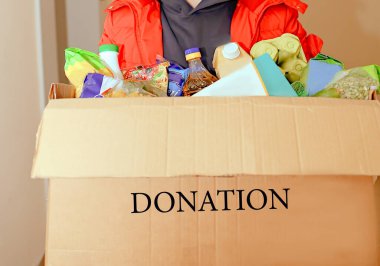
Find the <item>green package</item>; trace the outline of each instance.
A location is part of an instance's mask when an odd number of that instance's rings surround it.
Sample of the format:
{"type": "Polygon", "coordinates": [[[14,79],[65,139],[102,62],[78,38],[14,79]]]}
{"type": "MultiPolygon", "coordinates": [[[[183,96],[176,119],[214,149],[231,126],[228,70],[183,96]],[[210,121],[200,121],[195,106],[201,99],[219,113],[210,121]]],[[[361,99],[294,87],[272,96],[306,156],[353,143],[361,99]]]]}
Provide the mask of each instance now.
{"type": "Polygon", "coordinates": [[[327,85],[325,89],[312,96],[316,97],[320,97],[341,98],[347,99],[366,100],[370,100],[373,92],[379,88],[379,81],[375,79],[366,71],[361,68],[355,68],[348,70],[339,72],[334,78],[331,83],[327,85]]]}
{"type": "MultiPolygon", "coordinates": [[[[380,66],[378,65],[370,65],[368,66],[362,67],[361,69],[365,70],[372,78],[376,80],[380,83],[380,66]]],[[[379,94],[380,92],[380,86],[377,91],[379,94]]]]}
{"type": "Polygon", "coordinates": [[[336,65],[341,66],[344,70],[344,64],[340,61],[334,58],[324,54],[319,53],[316,57],[312,58],[312,60],[319,61],[321,61],[328,64],[336,65]]]}
{"type": "Polygon", "coordinates": [[[65,73],[70,82],[76,87],[76,97],[80,97],[83,89],[83,84],[85,79],[88,74],[92,73],[96,73],[101,74],[105,76],[113,77],[112,73],[104,64],[98,55],[88,51],[77,48],[69,48],[65,50],[65,57],[66,61],[65,66],[65,73]]]}

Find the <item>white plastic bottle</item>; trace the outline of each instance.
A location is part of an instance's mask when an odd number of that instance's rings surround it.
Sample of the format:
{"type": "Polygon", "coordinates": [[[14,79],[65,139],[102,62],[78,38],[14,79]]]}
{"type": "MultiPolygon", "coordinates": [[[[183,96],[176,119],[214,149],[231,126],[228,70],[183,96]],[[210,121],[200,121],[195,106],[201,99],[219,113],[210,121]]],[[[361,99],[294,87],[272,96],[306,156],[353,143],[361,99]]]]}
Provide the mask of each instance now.
{"type": "Polygon", "coordinates": [[[99,55],[102,60],[105,64],[112,72],[114,76],[115,79],[118,79],[123,80],[124,78],[122,73],[120,67],[118,59],[119,53],[119,48],[117,45],[111,44],[106,44],[99,47],[99,55]]]}

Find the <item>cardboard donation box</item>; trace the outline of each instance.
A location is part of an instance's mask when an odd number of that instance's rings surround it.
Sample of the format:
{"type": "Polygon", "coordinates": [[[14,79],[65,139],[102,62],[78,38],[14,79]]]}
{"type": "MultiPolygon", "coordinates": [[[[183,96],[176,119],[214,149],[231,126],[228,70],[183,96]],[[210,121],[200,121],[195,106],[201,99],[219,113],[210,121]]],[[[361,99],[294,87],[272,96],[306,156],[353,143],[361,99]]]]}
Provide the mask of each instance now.
{"type": "Polygon", "coordinates": [[[380,175],[380,142],[376,141],[380,135],[380,103],[376,101],[358,101],[306,98],[238,97],[234,98],[139,98],[113,99],[62,99],[50,101],[44,113],[38,134],[32,174],[34,178],[49,178],[49,191],[46,252],[46,266],[202,265],[377,265],[377,228],[375,202],[374,176],[380,175]]]}

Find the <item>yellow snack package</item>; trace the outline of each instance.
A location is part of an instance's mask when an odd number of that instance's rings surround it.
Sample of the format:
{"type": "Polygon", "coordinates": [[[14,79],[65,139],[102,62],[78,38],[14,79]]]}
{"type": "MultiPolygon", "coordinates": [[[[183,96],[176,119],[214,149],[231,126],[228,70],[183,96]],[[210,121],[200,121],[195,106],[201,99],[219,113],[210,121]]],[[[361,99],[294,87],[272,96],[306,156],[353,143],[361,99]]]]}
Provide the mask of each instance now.
{"type": "Polygon", "coordinates": [[[111,77],[113,77],[112,73],[104,64],[98,55],[91,52],[87,51],[77,48],[69,48],[65,50],[65,56],[66,60],[65,67],[65,73],[70,82],[76,87],[76,97],[79,98],[82,93],[84,80],[89,73],[96,73],[111,77]]]}

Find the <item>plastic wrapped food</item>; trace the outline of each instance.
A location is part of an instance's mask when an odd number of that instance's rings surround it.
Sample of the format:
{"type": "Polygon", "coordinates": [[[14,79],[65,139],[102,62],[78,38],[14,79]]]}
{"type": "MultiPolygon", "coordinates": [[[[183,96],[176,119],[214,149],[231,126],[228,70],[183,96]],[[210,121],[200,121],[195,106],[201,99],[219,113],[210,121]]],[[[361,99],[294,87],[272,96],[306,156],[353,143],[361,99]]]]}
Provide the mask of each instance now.
{"type": "Polygon", "coordinates": [[[186,81],[189,75],[189,69],[184,69],[180,66],[176,64],[173,63],[169,66],[168,71],[169,79],[168,92],[168,96],[171,97],[176,97],[183,96],[183,88],[186,81]]]}
{"type": "Polygon", "coordinates": [[[339,72],[334,78],[330,84],[323,90],[313,96],[319,97],[323,97],[342,98],[347,99],[368,100],[372,98],[372,93],[377,90],[379,86],[379,82],[370,76],[370,74],[362,69],[358,68],[339,72]]]}
{"type": "MultiPolygon", "coordinates": [[[[370,66],[360,67],[364,70],[369,73],[370,76],[376,80],[380,82],[380,66],[378,65],[368,65],[370,66]]],[[[380,85],[377,91],[380,95],[380,85]]]]}
{"type": "Polygon", "coordinates": [[[308,95],[308,93],[306,89],[304,84],[300,81],[297,81],[291,84],[292,87],[299,97],[307,97],[308,95]]]}
{"type": "Polygon", "coordinates": [[[168,80],[169,78],[168,90],[167,95],[170,97],[178,97],[183,96],[183,87],[188,77],[189,73],[189,69],[187,67],[186,69],[175,63],[169,61],[163,57],[159,55],[157,55],[156,60],[157,64],[165,63],[169,65],[168,70],[168,80]]]}
{"type": "Polygon", "coordinates": [[[305,85],[305,89],[308,93],[308,95],[314,95],[325,88],[328,84],[332,81],[336,74],[344,69],[344,65],[339,61],[331,57],[319,53],[316,57],[310,60],[307,67],[302,74],[301,78],[301,82],[305,85]]]}
{"type": "Polygon", "coordinates": [[[69,48],[65,50],[65,56],[66,60],[65,67],[65,73],[70,82],[76,87],[76,97],[80,97],[82,93],[83,84],[87,74],[92,73],[98,73],[106,76],[113,77],[112,73],[104,64],[98,55],[94,54],[94,53],[77,48],[69,48]]]}
{"type": "Polygon", "coordinates": [[[169,65],[168,61],[160,64],[149,66],[141,66],[130,69],[124,72],[124,77],[127,81],[134,82],[144,82],[144,89],[149,93],[159,97],[168,97],[168,75],[167,68],[169,65]]]}
{"type": "Polygon", "coordinates": [[[144,90],[144,82],[133,82],[122,80],[115,79],[110,77],[107,77],[101,74],[93,73],[87,75],[84,82],[82,94],[81,93],[80,98],[117,98],[128,97],[149,96],[153,97],[156,96],[144,90]]]}

